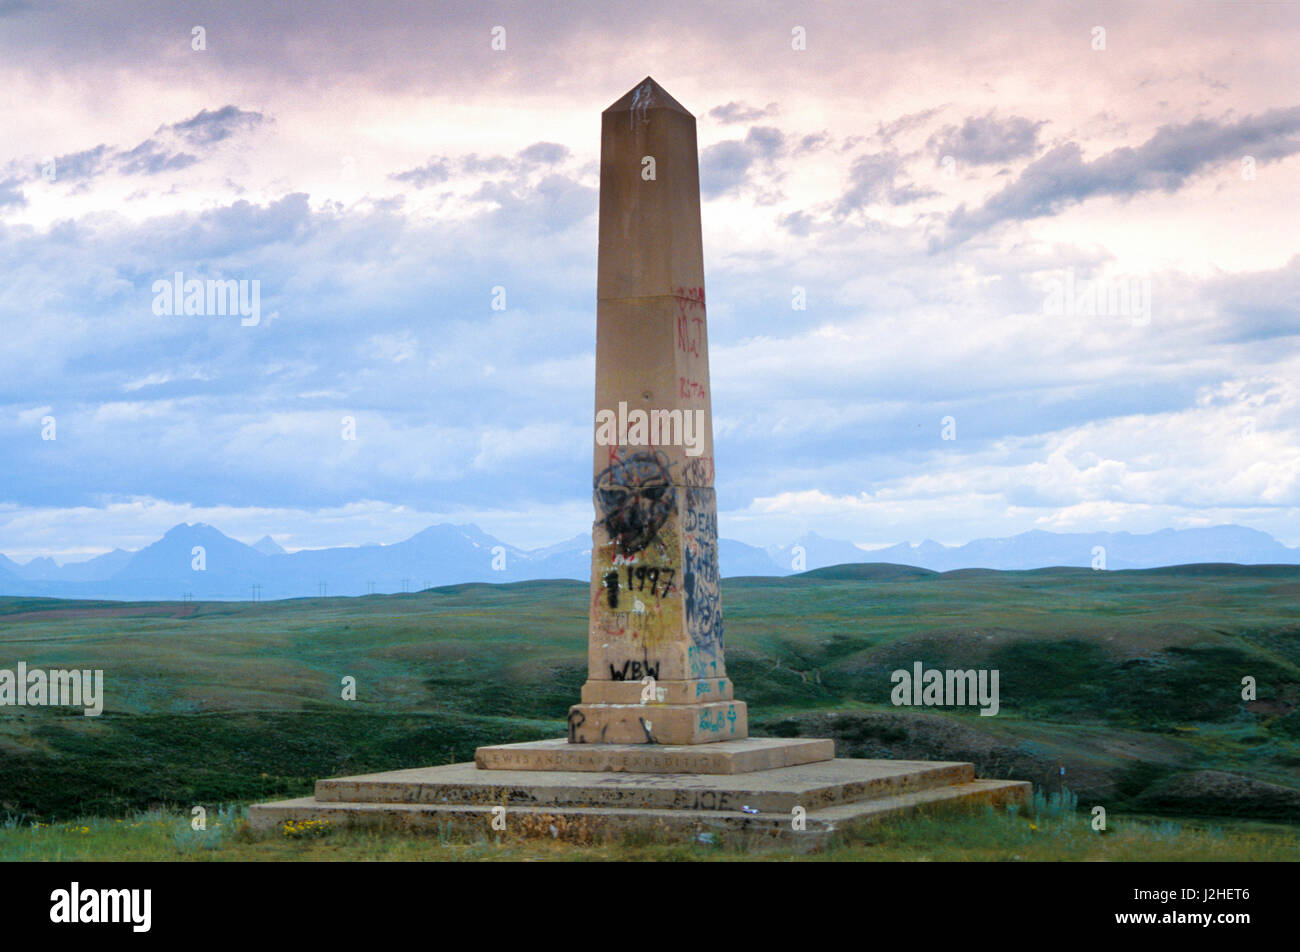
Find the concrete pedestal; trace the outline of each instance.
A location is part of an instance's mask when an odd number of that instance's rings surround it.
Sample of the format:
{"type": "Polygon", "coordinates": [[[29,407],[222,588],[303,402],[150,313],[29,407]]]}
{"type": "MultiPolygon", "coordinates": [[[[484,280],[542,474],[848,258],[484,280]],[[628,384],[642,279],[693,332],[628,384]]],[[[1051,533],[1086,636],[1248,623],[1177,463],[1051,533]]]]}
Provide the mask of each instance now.
{"type": "Polygon", "coordinates": [[[777,836],[815,839],[851,822],[877,819],[919,809],[977,804],[1026,804],[1032,787],[1026,782],[977,780],[969,763],[827,759],[744,771],[737,768],[827,754],[829,741],[754,739],[681,748],[570,745],[562,740],[479,749],[478,762],[525,763],[534,769],[488,769],[465,763],[318,781],[315,796],[251,807],[250,820],[255,829],[273,829],[287,821],[321,820],[340,827],[382,825],[416,828],[450,824],[491,833],[504,817],[505,834],[550,836],[552,827],[587,833],[646,827],[686,834],[706,830],[752,830],[777,836]],[[656,772],[678,764],[717,772],[656,772]],[[571,769],[535,769],[540,764],[562,764],[571,769]]]}

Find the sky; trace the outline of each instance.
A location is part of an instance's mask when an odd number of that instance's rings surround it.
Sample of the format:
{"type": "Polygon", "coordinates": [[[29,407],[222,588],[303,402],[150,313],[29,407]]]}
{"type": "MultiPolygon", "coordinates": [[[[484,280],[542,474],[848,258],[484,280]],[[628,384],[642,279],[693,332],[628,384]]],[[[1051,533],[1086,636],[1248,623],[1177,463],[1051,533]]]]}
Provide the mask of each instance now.
{"type": "Polygon", "coordinates": [[[589,531],[600,113],[648,74],[697,117],[720,534],[756,545],[784,544],[810,530],[870,547],[929,538],[950,544],[1032,530],[1145,532],[1237,522],[1300,546],[1300,4],[1292,2],[1060,3],[470,3],[0,2],[0,553],[67,561],[150,543],[176,522],[207,522],[248,543],[268,533],[288,549],[398,541],[434,522],[469,522],[526,549],[589,531]],[[258,317],[159,313],[155,283],[176,275],[258,285],[258,317]]]}

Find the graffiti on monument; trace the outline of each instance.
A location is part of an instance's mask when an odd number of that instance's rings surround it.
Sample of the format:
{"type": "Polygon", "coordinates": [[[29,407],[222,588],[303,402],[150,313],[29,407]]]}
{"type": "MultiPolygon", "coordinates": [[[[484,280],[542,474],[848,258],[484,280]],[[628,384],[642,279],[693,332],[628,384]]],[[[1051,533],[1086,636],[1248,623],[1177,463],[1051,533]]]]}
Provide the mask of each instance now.
{"type": "Polygon", "coordinates": [[[720,601],[717,544],[716,500],[713,489],[693,488],[686,489],[686,505],[683,515],[683,587],[686,604],[686,624],[694,645],[706,656],[719,656],[722,650],[722,621],[720,601]]]}
{"type": "MultiPolygon", "coordinates": [[[[683,632],[691,639],[683,675],[697,678],[722,677],[722,619],[719,588],[716,498],[713,488],[685,485],[673,478],[674,465],[661,451],[632,453],[613,451],[607,468],[596,478],[597,538],[594,549],[591,605],[592,629],[611,641],[597,664],[610,680],[636,679],[657,668],[665,659],[661,648],[683,632]]],[[[696,471],[697,478],[712,473],[696,471]]]]}
{"type": "Polygon", "coordinates": [[[676,308],[676,342],[678,351],[696,358],[707,357],[705,337],[705,303],[703,287],[675,287],[673,293],[676,308]]]}
{"type": "Polygon", "coordinates": [[[712,455],[706,455],[687,460],[681,470],[681,482],[689,486],[712,487],[714,482],[714,464],[712,455]]]}
{"type": "Polygon", "coordinates": [[[653,540],[676,506],[676,493],[669,471],[668,459],[662,451],[634,453],[616,460],[595,478],[595,498],[598,514],[611,540],[625,553],[639,553],[653,540]]]}

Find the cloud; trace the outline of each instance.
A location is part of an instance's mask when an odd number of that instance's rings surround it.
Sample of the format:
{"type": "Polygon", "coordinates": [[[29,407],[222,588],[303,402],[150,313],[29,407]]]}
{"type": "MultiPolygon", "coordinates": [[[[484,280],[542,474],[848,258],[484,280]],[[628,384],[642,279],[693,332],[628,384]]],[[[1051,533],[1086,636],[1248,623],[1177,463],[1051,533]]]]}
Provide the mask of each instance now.
{"type": "Polygon", "coordinates": [[[895,206],[907,204],[938,194],[930,190],[917,187],[905,181],[900,184],[899,179],[903,171],[904,160],[894,151],[861,156],[854,161],[849,172],[849,186],[839,199],[836,209],[838,215],[843,216],[876,204],[895,206]]]}
{"type": "Polygon", "coordinates": [[[984,116],[967,118],[960,127],[950,125],[931,135],[926,146],[935,152],[937,162],[944,156],[951,156],[960,163],[975,165],[1002,163],[1032,155],[1038,150],[1038,130],[1046,123],[1015,116],[999,120],[990,113],[984,116]]]}
{"type": "Polygon", "coordinates": [[[942,111],[942,107],[933,107],[904,115],[889,122],[878,122],[876,134],[885,147],[893,146],[897,138],[922,126],[938,113],[942,111]]]}
{"type": "Polygon", "coordinates": [[[700,155],[701,192],[705,198],[714,198],[739,189],[748,182],[748,173],[758,163],[771,163],[785,152],[786,136],[774,127],[750,127],[744,140],[727,140],[705,148],[700,155]]]}
{"type": "MultiPolygon", "coordinates": [[[[13,327],[0,358],[0,481],[7,488],[2,501],[93,506],[97,494],[146,494],[201,503],[304,505],[319,493],[341,502],[361,495],[429,506],[461,479],[479,487],[483,504],[527,496],[532,502],[565,499],[581,459],[592,366],[587,298],[594,283],[594,189],[542,166],[539,174],[502,182],[463,218],[409,219],[390,203],[312,204],[305,192],[132,221],[113,215],[84,216],[44,230],[0,226],[0,259],[10,263],[0,295],[0,322],[13,327]],[[187,277],[258,280],[264,321],[254,329],[220,316],[159,317],[151,312],[152,283],[180,271],[187,277]],[[528,446],[528,480],[470,478],[474,459],[504,458],[510,446],[528,446]],[[28,409],[53,402],[60,431],[57,445],[29,440],[28,409]],[[113,473],[93,489],[77,475],[94,458],[113,473]],[[339,420],[349,414],[359,421],[356,445],[339,440],[339,420]],[[494,285],[509,288],[509,307],[499,314],[489,306],[494,285]],[[540,444],[530,435],[558,425],[573,431],[540,444]],[[38,477],[55,457],[71,466],[50,478],[38,477]]],[[[555,150],[536,150],[535,158],[558,157],[555,150]]]]}
{"type": "MultiPolygon", "coordinates": [[[[2,21],[0,81],[17,103],[0,158],[0,324],[0,503],[58,515],[130,495],[181,507],[286,508],[306,532],[317,515],[367,498],[395,511],[493,510],[553,540],[590,526],[590,431],[600,109],[648,71],[700,117],[705,197],[704,230],[720,498],[727,496],[724,532],[801,534],[809,507],[793,506],[786,521],[735,522],[753,498],[824,499],[822,534],[872,540],[1003,535],[1050,518],[1202,519],[1224,512],[1300,542],[1300,511],[1285,479],[1296,428],[1253,408],[1259,440],[1230,444],[1231,430],[1191,424],[1228,411],[1194,405],[1226,381],[1298,379],[1293,221],[1299,185],[1275,165],[1247,184],[1234,173],[1242,153],[1270,162],[1267,129],[1252,142],[1242,117],[1293,104],[1297,26],[1273,4],[1240,5],[1229,19],[1189,20],[1176,6],[1119,5],[1106,14],[1112,52],[1093,54],[1083,32],[1056,11],[918,1],[904,20],[882,6],[831,2],[800,12],[810,49],[795,54],[767,19],[672,0],[646,8],[632,32],[591,5],[521,6],[508,14],[509,50],[495,52],[479,5],[322,2],[312,9],[233,0],[205,11],[209,50],[196,53],[167,0],[66,1],[2,21]],[[1152,276],[1151,325],[1045,316],[1043,280],[1072,266],[1081,277],[1152,276]],[[150,283],[175,273],[260,280],[263,323],[152,315],[150,283]],[[971,228],[1043,211],[1002,248],[972,242],[928,255],[925,241],[959,202],[971,228]],[[1224,444],[1232,459],[1203,469],[1226,486],[1229,465],[1246,475],[1233,497],[1205,496],[1181,440],[1224,444]],[[1102,201],[1064,223],[1049,217],[1094,195],[1123,194],[1129,180],[1157,192],[1139,215],[1102,201]],[[959,146],[973,172],[939,185],[932,147],[959,146]],[[1187,197],[1164,190],[1185,173],[1199,175],[1221,160],[1225,173],[1187,197]],[[1167,155],[1125,130],[1188,129],[1167,155]],[[38,439],[45,411],[59,419],[58,442],[38,439]],[[938,421],[955,415],[960,439],[943,444],[938,421]],[[61,155],[54,183],[38,178],[45,155],[61,155]],[[339,440],[341,416],[357,418],[357,443],[339,440]],[[1120,39],[1142,37],[1142,56],[1122,56],[1120,39]],[[1245,505],[1250,492],[1271,493],[1271,508],[1245,505]],[[792,287],[806,289],[807,310],[792,309],[792,287]],[[491,309],[494,287],[508,290],[507,309],[491,309]]],[[[365,541],[364,516],[333,542],[365,541]]],[[[249,539],[281,528],[250,515],[249,539]]],[[[65,537],[113,543],[111,533],[67,531],[65,537]]],[[[42,543],[7,529],[30,552],[42,543]]]]}
{"type": "Polygon", "coordinates": [[[204,109],[189,119],[159,128],[158,132],[169,131],[174,132],[195,146],[209,145],[226,139],[239,132],[252,130],[265,120],[260,112],[242,110],[233,105],[227,105],[215,111],[204,109]]]}
{"type": "Polygon", "coordinates": [[[1004,221],[1020,221],[1049,216],[1094,197],[1111,196],[1124,198],[1157,189],[1171,194],[1212,164],[1251,155],[1260,165],[1300,153],[1300,107],[1274,110],[1235,121],[1198,120],[1183,124],[1162,126],[1142,146],[1117,148],[1091,161],[1084,160],[1081,147],[1072,141],[1060,144],[1027,166],[1014,181],[973,210],[961,206],[948,217],[949,243],[963,241],[1004,221]]]}
{"type": "MultiPolygon", "coordinates": [[[[102,143],[92,148],[54,156],[51,182],[84,184],[116,170],[117,174],[155,176],[188,168],[201,161],[200,156],[184,151],[185,147],[201,149],[219,143],[241,132],[254,129],[265,120],[262,114],[227,105],[215,111],[203,110],[187,119],[175,123],[160,125],[153,136],[126,150],[102,143]]],[[[36,181],[44,176],[44,159],[34,167],[30,167],[22,181],[36,181]]],[[[2,184],[0,185],[0,205],[4,205],[2,184]]]]}
{"type": "Polygon", "coordinates": [[[792,151],[793,154],[800,155],[818,151],[828,146],[831,142],[831,137],[825,132],[807,134],[799,138],[792,151]]]}
{"type": "Polygon", "coordinates": [[[525,164],[537,164],[552,165],[560,163],[569,157],[570,153],[569,148],[561,144],[549,142],[538,142],[520,151],[519,157],[525,164]]]}
{"type": "Polygon", "coordinates": [[[1280,338],[1300,336],[1300,253],[1281,268],[1251,273],[1217,276],[1207,282],[1202,295],[1204,299],[1214,304],[1223,317],[1218,338],[1219,343],[1238,343],[1254,341],[1275,341],[1280,338]]]}
{"type": "Polygon", "coordinates": [[[75,181],[92,179],[105,169],[111,156],[115,154],[116,150],[111,149],[105,144],[100,144],[94,148],[56,157],[53,170],[56,180],[75,181]]]}
{"type": "Polygon", "coordinates": [[[808,213],[800,210],[779,215],[777,222],[779,226],[797,237],[807,237],[811,232],[814,226],[814,221],[808,213]]]}
{"type": "Polygon", "coordinates": [[[401,172],[389,174],[388,178],[393,181],[408,183],[418,189],[447,182],[455,176],[463,177],[505,174],[516,180],[521,180],[539,167],[559,165],[568,159],[571,153],[568,147],[558,143],[541,141],[520,150],[514,157],[497,154],[482,156],[475,152],[459,157],[433,156],[422,165],[401,172]]]}
{"type": "Polygon", "coordinates": [[[518,168],[518,162],[505,156],[499,155],[479,156],[476,152],[461,158],[460,165],[461,170],[468,174],[495,174],[510,171],[518,168]]]}
{"type": "Polygon", "coordinates": [[[122,174],[129,175],[139,174],[152,175],[183,169],[198,162],[198,157],[191,154],[180,152],[171,152],[150,138],[133,149],[120,155],[117,162],[117,168],[122,174]]]}
{"type": "MultiPolygon", "coordinates": [[[[809,524],[840,538],[884,542],[928,532],[918,526],[943,525],[947,539],[964,541],[979,535],[978,524],[996,527],[989,535],[1004,536],[1043,526],[1059,531],[1117,528],[1138,532],[1208,521],[1300,526],[1300,445],[1294,414],[1300,406],[1300,390],[1283,375],[1275,378],[1231,379],[1199,390],[1181,405],[1168,410],[1120,415],[1050,431],[972,445],[931,443],[932,448],[913,457],[904,471],[878,473],[859,484],[866,489],[789,488],[756,497],[732,516],[747,521],[785,524],[788,538],[809,524]]],[[[964,416],[957,412],[958,434],[964,416]]]]}
{"type": "Polygon", "coordinates": [[[21,207],[27,204],[26,198],[20,187],[21,179],[10,177],[0,181],[0,207],[13,206],[21,207]]]}
{"type": "Polygon", "coordinates": [[[732,101],[724,105],[715,107],[708,112],[708,116],[724,124],[741,123],[747,123],[777,115],[780,110],[776,103],[770,103],[761,109],[739,102],[732,101]]]}
{"type": "Polygon", "coordinates": [[[443,157],[434,157],[423,165],[398,173],[394,173],[389,176],[391,180],[409,183],[418,189],[446,181],[451,173],[447,159],[443,157]]]}

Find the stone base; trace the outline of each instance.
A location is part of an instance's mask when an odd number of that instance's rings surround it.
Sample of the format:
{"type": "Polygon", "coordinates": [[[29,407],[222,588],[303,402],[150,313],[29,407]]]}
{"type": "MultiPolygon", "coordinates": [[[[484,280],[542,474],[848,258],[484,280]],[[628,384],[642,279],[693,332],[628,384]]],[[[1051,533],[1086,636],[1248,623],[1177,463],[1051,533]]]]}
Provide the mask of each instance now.
{"type": "Polygon", "coordinates": [[[731,775],[832,760],[834,756],[834,742],[828,739],[778,738],[752,738],[698,745],[667,746],[655,745],[571,744],[564,738],[549,740],[480,747],[475,754],[475,765],[484,770],[657,773],[715,775],[731,775]]]}
{"type": "Polygon", "coordinates": [[[402,827],[445,828],[448,824],[491,834],[504,817],[506,834],[551,836],[646,827],[689,835],[703,830],[745,830],[814,840],[849,822],[883,817],[937,805],[1027,803],[1032,786],[1026,782],[977,780],[969,763],[836,759],[733,775],[606,773],[563,771],[482,770],[468,763],[318,781],[315,796],[250,807],[249,818],[254,829],[274,829],[287,821],[322,820],[338,826],[395,824],[402,827]]]}
{"type": "Polygon", "coordinates": [[[588,680],[582,688],[581,701],[586,704],[600,703],[613,704],[695,704],[734,700],[734,690],[732,682],[726,677],[714,679],[662,680],[655,682],[653,688],[636,681],[588,680]]]}
{"type": "Polygon", "coordinates": [[[747,738],[747,705],[740,700],[697,704],[579,704],[571,707],[568,719],[570,744],[619,744],[695,745],[747,738]]]}

